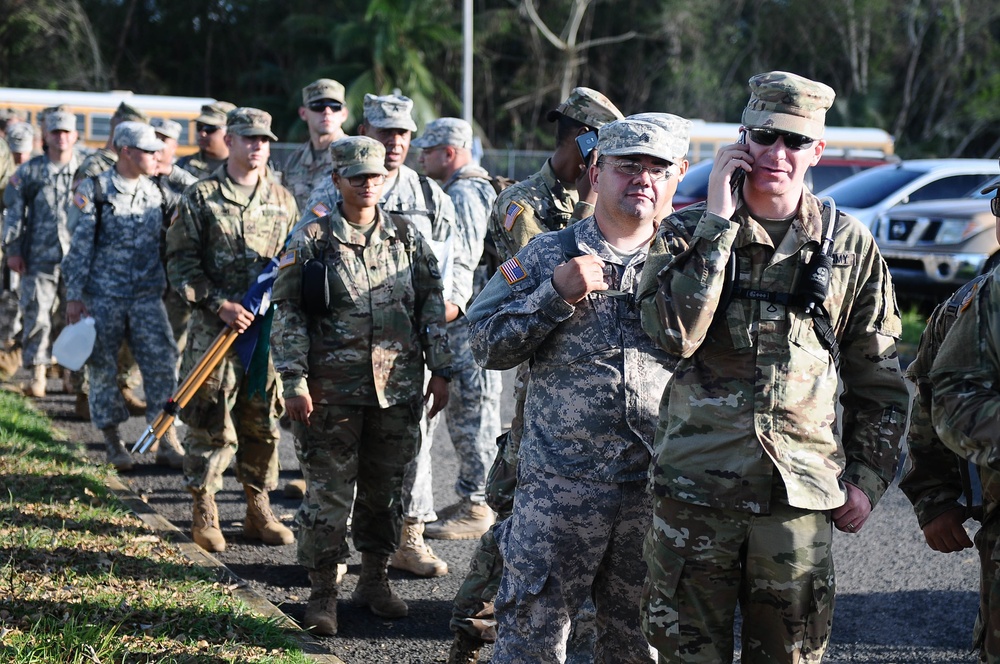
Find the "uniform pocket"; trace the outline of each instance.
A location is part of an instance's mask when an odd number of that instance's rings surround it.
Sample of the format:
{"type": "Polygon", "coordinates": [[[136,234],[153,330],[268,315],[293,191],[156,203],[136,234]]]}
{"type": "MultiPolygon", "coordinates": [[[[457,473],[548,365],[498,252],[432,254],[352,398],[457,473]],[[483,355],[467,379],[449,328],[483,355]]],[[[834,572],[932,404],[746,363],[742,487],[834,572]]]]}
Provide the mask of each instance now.
{"type": "Polygon", "coordinates": [[[686,560],[674,551],[657,543],[652,528],[646,535],[643,545],[643,555],[647,565],[647,574],[642,592],[640,606],[641,628],[650,645],[666,656],[671,656],[677,653],[679,648],[679,634],[678,613],[676,605],[676,592],[686,560]]]}

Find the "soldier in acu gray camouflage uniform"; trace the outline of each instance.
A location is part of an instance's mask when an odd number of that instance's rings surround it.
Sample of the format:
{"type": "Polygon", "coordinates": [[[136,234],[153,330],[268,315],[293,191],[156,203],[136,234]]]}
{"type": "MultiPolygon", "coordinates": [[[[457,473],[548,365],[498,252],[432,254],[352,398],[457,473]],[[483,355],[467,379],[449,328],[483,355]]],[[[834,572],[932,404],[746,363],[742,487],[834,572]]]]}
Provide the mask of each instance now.
{"type": "Polygon", "coordinates": [[[75,172],[73,176],[74,190],[84,179],[98,175],[113,167],[119,158],[113,144],[115,129],[122,122],[132,122],[149,123],[149,118],[144,112],[122,101],[112,116],[110,122],[109,134],[105,146],[97,150],[86,158],[75,172]]]}
{"type": "Polygon", "coordinates": [[[513,514],[495,527],[505,569],[495,603],[498,633],[492,661],[502,664],[565,661],[571,622],[590,599],[595,607],[597,632],[592,662],[651,662],[655,657],[641,633],[637,608],[645,570],[641,557],[642,540],[651,518],[647,479],[660,390],[669,379],[673,358],[655,347],[641,329],[634,296],[646,262],[646,250],[662,214],[669,210],[676,183],[685,169],[690,122],[664,113],[645,120],[626,118],[603,126],[598,144],[599,160],[589,169],[590,181],[598,196],[594,215],[561,231],[540,235],[501,267],[469,311],[472,351],[483,366],[500,370],[531,361],[513,514]]]}
{"type": "Polygon", "coordinates": [[[317,79],[302,89],[302,104],[299,108],[299,117],[308,125],[309,139],[288,156],[283,167],[283,184],[293,193],[300,208],[305,209],[313,190],[320,186],[328,186],[334,165],[328,148],[333,142],[345,136],[341,126],[348,116],[343,85],[333,79],[317,79]]]}
{"type": "MultiPolygon", "coordinates": [[[[89,315],[94,317],[97,336],[89,361],[91,421],[104,434],[108,462],[121,472],[132,469],[132,460],[120,437],[118,426],[129,418],[116,381],[118,351],[126,338],[141,372],[147,397],[146,421],[151,423],[175,390],[177,350],[162,301],[167,279],[161,262],[164,202],[159,187],[148,177],[156,172],[158,151],[164,147],[149,125],[133,122],[118,123],[113,141],[119,158],[113,167],[95,178],[87,178],[79,185],[71,208],[74,230],[72,243],[62,265],[67,284],[67,319],[72,324],[89,315]]],[[[156,460],[180,469],[184,460],[173,426],[158,446],[156,460]]]]}
{"type": "Polygon", "coordinates": [[[365,136],[343,138],[330,146],[337,167],[332,177],[343,195],[334,211],[296,231],[282,259],[273,294],[279,310],[273,332],[275,365],[281,374],[286,403],[307,488],[299,513],[298,561],[309,569],[312,588],[304,622],[322,634],[336,634],[337,566],[348,558],[347,525],[356,483],[352,530],[356,549],[362,553],[362,570],[353,599],[381,617],[396,618],[407,615],[407,606],[390,591],[386,574],[388,559],[399,544],[402,521],[401,497],[404,468],[419,449],[421,412],[426,398],[433,418],[449,401],[445,376],[452,364],[444,326],[443,286],[433,251],[411,225],[377,206],[385,178],[384,145],[365,136]],[[326,267],[317,278],[305,262],[316,260],[326,267]],[[423,391],[425,366],[437,374],[423,391]],[[303,292],[320,293],[329,288],[329,300],[305,296],[303,292]]]}
{"type": "Polygon", "coordinates": [[[822,157],[825,113],[835,98],[830,87],[786,72],[771,72],[750,78],[751,98],[742,116],[747,141],[721,147],[715,159],[706,202],[675,213],[660,225],[639,290],[643,327],[662,349],[681,357],[662,401],[651,484],[655,515],[643,549],[649,570],[642,601],[643,630],[663,662],[732,662],[734,613],[738,604],[743,618],[742,658],[751,662],[820,662],[830,637],[834,595],[833,526],[849,534],[859,531],[893,478],[906,419],[908,394],[899,369],[895,344],[901,328],[889,273],[869,232],[857,220],[826,207],[802,184],[806,170],[822,157]],[[843,417],[838,422],[838,386],[843,382],[843,417]],[[746,173],[742,186],[735,174],[746,173]]]}

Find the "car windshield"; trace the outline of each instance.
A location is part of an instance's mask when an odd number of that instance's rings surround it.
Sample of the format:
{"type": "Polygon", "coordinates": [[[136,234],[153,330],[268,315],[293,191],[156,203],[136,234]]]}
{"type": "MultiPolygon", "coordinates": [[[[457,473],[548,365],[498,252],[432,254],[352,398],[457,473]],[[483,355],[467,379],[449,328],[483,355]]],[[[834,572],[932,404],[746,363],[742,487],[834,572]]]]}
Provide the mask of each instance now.
{"type": "Polygon", "coordinates": [[[993,198],[996,194],[995,190],[987,193],[982,193],[982,190],[990,186],[1000,183],[1000,178],[995,178],[987,183],[978,185],[964,196],[963,197],[983,199],[993,198]]]}
{"type": "Polygon", "coordinates": [[[924,172],[911,170],[896,166],[869,169],[833,185],[822,191],[819,195],[832,197],[839,206],[863,209],[874,206],[908,183],[921,176],[924,172]]]}

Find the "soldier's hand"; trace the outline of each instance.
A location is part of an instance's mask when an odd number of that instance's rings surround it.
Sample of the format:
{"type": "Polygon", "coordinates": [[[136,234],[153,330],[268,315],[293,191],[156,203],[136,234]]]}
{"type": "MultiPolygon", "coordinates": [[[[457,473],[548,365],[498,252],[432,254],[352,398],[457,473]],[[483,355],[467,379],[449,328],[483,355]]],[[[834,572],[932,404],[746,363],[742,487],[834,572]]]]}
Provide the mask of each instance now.
{"type": "Polygon", "coordinates": [[[559,295],[569,304],[575,304],[581,301],[589,292],[607,290],[608,286],[604,280],[604,261],[594,255],[589,254],[577,257],[556,267],[553,273],[552,280],[553,286],[559,295]]]}
{"type": "Polygon", "coordinates": [[[22,256],[8,256],[7,261],[8,268],[14,272],[21,275],[25,274],[26,270],[26,265],[22,256]]]}
{"type": "Polygon", "coordinates": [[[289,416],[290,420],[303,423],[308,427],[310,424],[310,416],[313,411],[313,405],[310,394],[291,397],[285,400],[285,409],[289,416]]]}
{"type": "Polygon", "coordinates": [[[80,321],[80,319],[87,316],[88,312],[84,303],[78,300],[71,300],[67,302],[66,313],[67,323],[74,324],[80,321]]]}
{"type": "Polygon", "coordinates": [[[856,533],[860,531],[872,510],[872,505],[867,495],[855,485],[845,482],[848,496],[844,505],[832,511],[832,517],[838,530],[848,533],[856,533]]]}
{"type": "Polygon", "coordinates": [[[238,302],[228,301],[219,308],[218,314],[225,324],[239,333],[244,332],[252,323],[255,316],[238,302]]]}
{"type": "Polygon", "coordinates": [[[433,376],[429,379],[427,390],[424,396],[425,405],[429,400],[431,403],[431,407],[428,413],[428,419],[431,419],[447,405],[449,398],[449,390],[448,381],[440,376],[433,376]]]}
{"type": "Polygon", "coordinates": [[[707,212],[715,214],[726,219],[731,219],[736,210],[739,193],[733,190],[732,184],[733,178],[742,172],[748,173],[752,171],[753,158],[749,153],[749,149],[747,145],[740,143],[734,143],[722,147],[718,152],[709,179],[706,208],[707,212]]]}
{"type": "Polygon", "coordinates": [[[945,553],[957,552],[974,546],[974,545],[963,525],[965,518],[964,509],[960,507],[946,511],[924,526],[922,530],[928,545],[932,550],[945,553]]]}

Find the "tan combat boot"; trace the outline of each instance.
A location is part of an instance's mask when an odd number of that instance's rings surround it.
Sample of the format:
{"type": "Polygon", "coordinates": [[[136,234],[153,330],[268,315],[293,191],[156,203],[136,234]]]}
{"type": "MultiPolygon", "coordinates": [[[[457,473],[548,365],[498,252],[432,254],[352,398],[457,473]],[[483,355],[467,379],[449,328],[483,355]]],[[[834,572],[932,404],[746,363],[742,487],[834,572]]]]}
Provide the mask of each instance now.
{"type": "Polygon", "coordinates": [[[133,462],[129,453],[119,435],[118,429],[117,425],[111,425],[101,430],[104,437],[106,448],[106,461],[118,471],[123,472],[130,471],[133,467],[133,462]]]}
{"type": "Polygon", "coordinates": [[[337,601],[339,590],[339,581],[336,570],[324,569],[326,570],[309,570],[311,589],[304,617],[304,625],[317,635],[332,636],[337,634],[337,601]]]}
{"type": "Polygon", "coordinates": [[[247,538],[260,540],[265,544],[277,546],[290,544],[295,541],[294,535],[290,529],[281,524],[270,508],[268,492],[260,491],[249,485],[244,485],[247,501],[247,511],[244,526],[244,534],[247,538]]]}
{"type": "Polygon", "coordinates": [[[184,460],[184,453],[178,440],[176,430],[174,426],[170,426],[161,440],[155,455],[155,463],[159,465],[165,465],[175,469],[179,469],[183,468],[184,460]]]}
{"type": "Polygon", "coordinates": [[[424,523],[407,518],[404,523],[400,546],[390,559],[389,563],[392,567],[408,571],[420,577],[434,577],[446,575],[448,571],[447,563],[434,554],[433,550],[423,541],[424,523]]]}
{"type": "Polygon", "coordinates": [[[90,421],[91,419],[89,405],[89,399],[87,394],[77,393],[75,397],[74,413],[77,418],[84,421],[90,421]]]}
{"type": "Polygon", "coordinates": [[[45,397],[47,384],[47,366],[43,364],[36,364],[31,368],[32,380],[24,386],[24,394],[31,397],[38,398],[45,397]]]}
{"type": "Polygon", "coordinates": [[[478,664],[480,651],[484,643],[480,640],[460,631],[456,633],[450,649],[448,659],[446,664],[478,664]]]}
{"type": "Polygon", "coordinates": [[[372,613],[382,618],[401,618],[408,616],[408,608],[404,601],[395,595],[389,586],[386,567],[388,560],[387,556],[372,553],[362,552],[362,569],[356,589],[352,595],[352,599],[361,606],[367,606],[372,613]]]}
{"type": "Polygon", "coordinates": [[[478,539],[494,524],[495,518],[493,511],[484,503],[474,503],[466,497],[458,505],[456,509],[452,510],[449,517],[427,524],[424,530],[424,537],[432,539],[453,540],[465,540],[478,539]]]}
{"type": "Polygon", "coordinates": [[[205,491],[199,491],[191,490],[194,499],[192,525],[192,538],[197,545],[209,552],[223,552],[227,546],[219,524],[218,510],[213,495],[205,491]]]}
{"type": "Polygon", "coordinates": [[[21,349],[13,342],[8,342],[0,352],[0,379],[5,381],[10,379],[14,376],[21,364],[21,349]]]}
{"type": "Polygon", "coordinates": [[[123,387],[120,391],[125,403],[127,409],[130,415],[135,416],[140,416],[145,415],[147,407],[146,402],[137,396],[131,388],[127,387],[123,387]]]}

